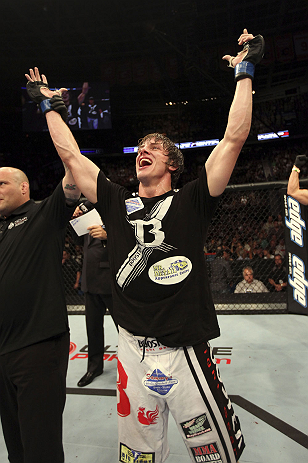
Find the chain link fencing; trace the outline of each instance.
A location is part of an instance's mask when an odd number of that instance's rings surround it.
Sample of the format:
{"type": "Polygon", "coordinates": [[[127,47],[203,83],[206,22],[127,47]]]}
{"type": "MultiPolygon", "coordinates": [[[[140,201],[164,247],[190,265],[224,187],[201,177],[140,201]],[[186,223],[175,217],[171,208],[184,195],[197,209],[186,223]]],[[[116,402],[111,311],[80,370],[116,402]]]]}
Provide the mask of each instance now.
{"type": "Polygon", "coordinates": [[[82,246],[76,244],[74,234],[70,225],[67,228],[65,242],[65,246],[63,252],[62,267],[68,313],[79,313],[84,314],[85,307],[84,306],[84,295],[81,289],[81,281],[83,257],[83,250],[82,246]]]}
{"type": "Polygon", "coordinates": [[[205,248],[205,255],[215,307],[221,313],[287,313],[287,272],[285,258],[284,214],[283,195],[286,191],[286,182],[272,182],[268,183],[228,186],[223,194],[217,211],[211,223],[205,248]]]}

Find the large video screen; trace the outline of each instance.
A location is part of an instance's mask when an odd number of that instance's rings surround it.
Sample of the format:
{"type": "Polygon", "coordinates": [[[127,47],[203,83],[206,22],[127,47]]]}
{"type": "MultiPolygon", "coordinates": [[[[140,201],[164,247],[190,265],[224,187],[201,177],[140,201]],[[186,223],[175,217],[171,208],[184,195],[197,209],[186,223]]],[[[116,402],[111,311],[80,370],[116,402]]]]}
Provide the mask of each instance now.
{"type": "MultiPolygon", "coordinates": [[[[62,84],[57,88],[64,88],[68,89],[62,95],[68,111],[67,124],[71,130],[87,130],[112,129],[111,116],[110,95],[108,83],[102,82],[82,82],[78,84],[74,83],[66,83],[62,84]]],[[[32,102],[27,94],[26,87],[22,87],[22,127],[24,132],[39,132],[48,130],[45,118],[37,104],[32,102]]],[[[56,89],[50,87],[52,91],[56,89]]]]}

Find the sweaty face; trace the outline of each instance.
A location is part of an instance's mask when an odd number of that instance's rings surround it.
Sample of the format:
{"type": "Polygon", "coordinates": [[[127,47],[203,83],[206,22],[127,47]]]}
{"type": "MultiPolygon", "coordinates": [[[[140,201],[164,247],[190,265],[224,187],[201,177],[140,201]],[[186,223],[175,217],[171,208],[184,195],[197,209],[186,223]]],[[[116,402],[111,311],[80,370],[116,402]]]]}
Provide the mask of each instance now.
{"type": "Polygon", "coordinates": [[[136,160],[136,169],[137,177],[140,182],[150,182],[155,180],[157,181],[165,176],[169,174],[169,166],[167,165],[168,157],[168,153],[163,147],[162,142],[157,142],[153,139],[147,140],[145,144],[139,147],[138,154],[136,160]]]}
{"type": "Polygon", "coordinates": [[[28,199],[25,199],[25,195],[22,194],[23,188],[23,183],[19,184],[14,178],[14,174],[6,169],[0,169],[0,214],[4,216],[8,216],[16,209],[24,203],[28,199]]]}

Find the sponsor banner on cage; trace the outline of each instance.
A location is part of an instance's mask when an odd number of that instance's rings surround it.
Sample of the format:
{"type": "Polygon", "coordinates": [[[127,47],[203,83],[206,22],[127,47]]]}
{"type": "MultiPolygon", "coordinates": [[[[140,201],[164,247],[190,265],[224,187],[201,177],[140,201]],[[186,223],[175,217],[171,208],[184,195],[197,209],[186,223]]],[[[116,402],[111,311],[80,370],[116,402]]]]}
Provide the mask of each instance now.
{"type": "Polygon", "coordinates": [[[307,208],[301,204],[291,196],[284,195],[285,223],[285,245],[288,269],[288,311],[292,313],[308,314],[308,281],[306,276],[307,258],[307,208]]]}

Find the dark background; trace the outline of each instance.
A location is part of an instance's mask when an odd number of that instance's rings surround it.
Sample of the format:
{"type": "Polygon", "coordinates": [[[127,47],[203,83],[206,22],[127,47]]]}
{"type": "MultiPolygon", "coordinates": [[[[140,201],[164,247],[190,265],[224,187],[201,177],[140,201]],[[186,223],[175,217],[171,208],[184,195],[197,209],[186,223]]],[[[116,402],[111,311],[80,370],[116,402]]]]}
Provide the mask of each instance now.
{"type": "MultiPolygon", "coordinates": [[[[63,174],[48,134],[23,133],[21,125],[21,87],[26,82],[24,75],[30,67],[37,66],[46,75],[51,86],[57,86],[60,82],[109,81],[113,129],[78,133],[77,140],[81,148],[95,148],[93,160],[102,166],[109,154],[122,153],[122,147],[136,145],[138,138],[148,131],[157,129],[165,122],[167,135],[175,141],[186,141],[178,130],[169,130],[168,121],[184,121],[189,113],[190,122],[194,116],[204,122],[204,130],[198,133],[205,138],[222,138],[234,88],[232,72],[220,58],[227,53],[238,53],[237,40],[244,26],[255,35],[261,33],[266,38],[266,51],[264,59],[257,67],[254,83],[255,104],[286,97],[306,95],[308,90],[307,50],[300,55],[296,47],[296,35],[308,32],[307,0],[275,0],[271,1],[251,0],[218,2],[213,0],[191,1],[159,0],[151,1],[129,0],[100,1],[44,0],[10,1],[2,0],[0,7],[1,66],[0,129],[0,165],[11,165],[25,170],[34,183],[39,175],[47,178],[63,174]],[[139,134],[140,121],[138,117],[146,120],[139,134]]],[[[305,126],[289,126],[292,140],[307,136],[305,126]]],[[[259,117],[265,118],[266,114],[258,113],[259,117]]]]}

